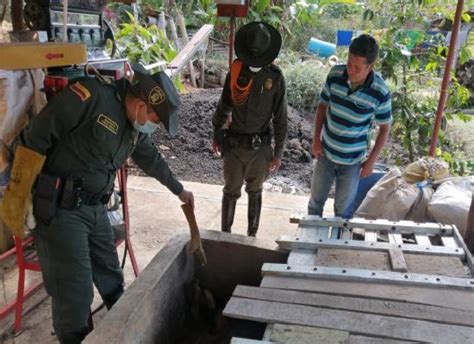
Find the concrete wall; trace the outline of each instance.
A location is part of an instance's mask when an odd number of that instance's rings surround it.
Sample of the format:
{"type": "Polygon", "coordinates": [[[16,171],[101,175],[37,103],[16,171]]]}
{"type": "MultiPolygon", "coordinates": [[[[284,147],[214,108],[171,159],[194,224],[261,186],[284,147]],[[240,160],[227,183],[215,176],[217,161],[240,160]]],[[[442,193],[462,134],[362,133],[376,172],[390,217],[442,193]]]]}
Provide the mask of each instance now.
{"type": "Polygon", "coordinates": [[[237,284],[258,285],[261,279],[260,266],[265,262],[286,262],[287,253],[278,251],[274,242],[214,231],[201,231],[202,240],[208,263],[205,267],[195,267],[194,258],[187,252],[186,245],[189,239],[189,235],[180,235],[172,238],[162,250],[157,254],[146,268],[130,286],[119,301],[107,314],[98,326],[86,339],[84,343],[172,343],[176,332],[182,330],[183,322],[189,311],[189,303],[187,299],[187,285],[196,277],[202,287],[211,290],[219,305],[224,305],[237,284]]]}

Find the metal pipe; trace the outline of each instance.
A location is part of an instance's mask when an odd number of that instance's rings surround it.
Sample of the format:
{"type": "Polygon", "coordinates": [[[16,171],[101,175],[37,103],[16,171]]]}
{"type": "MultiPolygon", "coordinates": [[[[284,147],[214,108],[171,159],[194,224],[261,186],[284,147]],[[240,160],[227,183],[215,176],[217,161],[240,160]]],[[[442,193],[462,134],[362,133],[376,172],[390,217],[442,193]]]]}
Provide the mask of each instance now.
{"type": "Polygon", "coordinates": [[[68,13],[68,0],[63,0],[63,31],[64,33],[63,38],[63,42],[66,43],[68,42],[67,28],[68,20],[67,21],[68,13]]]}
{"type": "Polygon", "coordinates": [[[461,17],[464,4],[464,0],[458,0],[457,5],[455,16],[451,33],[451,37],[447,59],[445,69],[444,76],[442,82],[439,101],[437,109],[435,122],[432,137],[429,153],[430,157],[434,157],[438,139],[439,132],[444,111],[448,95],[447,89],[449,84],[452,65],[456,54],[456,45],[459,32],[461,17]]]}
{"type": "Polygon", "coordinates": [[[230,24],[229,43],[229,68],[230,70],[233,61],[234,47],[234,42],[235,22],[235,17],[233,14],[230,18],[230,24]]]}

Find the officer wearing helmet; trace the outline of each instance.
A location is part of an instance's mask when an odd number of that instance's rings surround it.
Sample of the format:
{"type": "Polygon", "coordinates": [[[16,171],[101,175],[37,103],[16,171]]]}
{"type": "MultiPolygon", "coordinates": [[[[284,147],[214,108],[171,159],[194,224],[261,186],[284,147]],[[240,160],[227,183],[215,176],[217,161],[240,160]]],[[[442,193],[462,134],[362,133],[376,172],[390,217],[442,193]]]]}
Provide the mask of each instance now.
{"type": "Polygon", "coordinates": [[[238,58],[234,61],[226,78],[225,84],[213,118],[214,138],[212,145],[215,152],[222,153],[225,185],[223,189],[221,229],[226,232],[231,232],[237,199],[241,197],[241,188],[244,182],[248,198],[248,236],[255,236],[258,230],[262,201],[262,186],[270,172],[276,172],[280,166],[287,133],[287,101],[285,83],[281,70],[272,63],[279,53],[282,41],[279,32],[272,26],[263,22],[252,22],[240,28],[235,36],[235,50],[238,58]]]}
{"type": "Polygon", "coordinates": [[[123,79],[110,84],[98,77],[81,78],[71,84],[53,98],[41,113],[37,115],[20,135],[12,168],[11,178],[0,206],[0,216],[9,229],[21,237],[32,208],[36,225],[33,232],[46,290],[52,299],[53,324],[56,335],[61,343],[80,343],[89,331],[88,323],[94,283],[106,306],[110,308],[122,294],[124,280],[114,243],[114,234],[107,215],[106,205],[112,190],[117,170],[130,156],[142,170],[162,183],[183,202],[194,206],[193,194],[183,188],[182,184],[174,177],[167,164],[152,142],[150,135],[161,122],[172,136],[177,132],[177,110],[180,104],[179,96],[171,81],[165,73],[161,72],[151,75],[140,65],[135,65],[133,82],[123,79]]]}

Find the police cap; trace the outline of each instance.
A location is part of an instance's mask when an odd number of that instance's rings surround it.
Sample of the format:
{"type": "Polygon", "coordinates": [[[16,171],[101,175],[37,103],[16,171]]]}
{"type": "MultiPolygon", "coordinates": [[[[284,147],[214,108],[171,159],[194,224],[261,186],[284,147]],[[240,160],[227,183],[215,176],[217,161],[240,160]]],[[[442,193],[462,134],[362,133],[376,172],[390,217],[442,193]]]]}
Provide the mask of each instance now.
{"type": "Polygon", "coordinates": [[[178,127],[177,111],[180,105],[180,98],[178,93],[172,82],[166,73],[161,71],[151,75],[144,67],[142,64],[136,63],[131,66],[134,71],[134,78],[133,83],[137,85],[145,99],[142,99],[150,105],[158,116],[168,132],[172,137],[176,134],[178,127]]]}

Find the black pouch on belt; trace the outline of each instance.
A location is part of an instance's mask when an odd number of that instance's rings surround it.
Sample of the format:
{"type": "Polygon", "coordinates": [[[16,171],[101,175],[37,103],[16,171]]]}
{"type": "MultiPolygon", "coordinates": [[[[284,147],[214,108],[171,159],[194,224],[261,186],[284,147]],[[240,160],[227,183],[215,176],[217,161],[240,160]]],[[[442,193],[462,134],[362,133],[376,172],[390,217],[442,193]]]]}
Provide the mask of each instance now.
{"type": "Polygon", "coordinates": [[[66,209],[70,210],[80,208],[81,204],[81,198],[77,196],[81,189],[81,184],[82,184],[81,180],[73,177],[68,177],[70,178],[65,179],[60,201],[59,204],[62,209],[66,209]]]}
{"type": "Polygon", "coordinates": [[[37,180],[33,200],[33,213],[36,219],[41,221],[46,224],[49,224],[56,214],[58,199],[61,187],[61,181],[59,177],[47,175],[48,174],[40,174],[37,180]]]}

